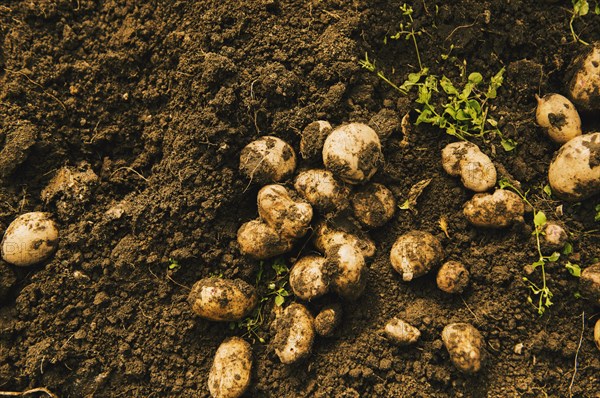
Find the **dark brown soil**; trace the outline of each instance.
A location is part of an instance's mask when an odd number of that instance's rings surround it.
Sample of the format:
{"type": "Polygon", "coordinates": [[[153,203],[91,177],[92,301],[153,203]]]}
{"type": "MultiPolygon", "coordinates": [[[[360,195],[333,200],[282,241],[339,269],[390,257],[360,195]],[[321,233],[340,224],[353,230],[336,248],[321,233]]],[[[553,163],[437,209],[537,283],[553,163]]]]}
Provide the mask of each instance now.
{"type": "MultiPolygon", "coordinates": [[[[397,30],[402,18],[398,2],[321,0],[156,1],[128,0],[2,0],[0,7],[0,225],[3,231],[18,214],[35,210],[51,211],[61,226],[60,248],[49,262],[26,270],[0,262],[0,390],[19,391],[45,386],[61,397],[207,397],[208,368],[222,339],[245,332],[195,317],[186,299],[193,282],[212,274],[254,282],[259,263],[239,254],[235,233],[242,223],[256,217],[256,187],[238,173],[239,152],[251,140],[270,133],[289,142],[298,154],[301,130],[319,118],[334,124],[369,120],[387,108],[402,117],[412,103],[359,65],[366,52],[397,84],[418,67],[411,41],[382,41],[397,30]],[[98,178],[79,178],[80,190],[64,189],[43,200],[42,192],[63,165],[80,172],[91,169],[98,178]]],[[[266,320],[259,332],[268,343],[253,342],[254,364],[248,397],[526,397],[553,396],[600,397],[600,353],[593,343],[592,329],[600,310],[584,299],[575,298],[579,282],[564,269],[567,255],[546,267],[554,304],[541,318],[527,299],[526,266],[537,258],[529,213],[525,224],[497,232],[469,227],[461,207],[471,196],[456,179],[443,173],[439,151],[453,139],[434,127],[413,126],[409,147],[401,147],[402,134],[395,129],[384,147],[385,165],[372,179],[389,187],[402,204],[414,184],[429,177],[433,180],[418,200],[418,214],[400,210],[389,224],[370,232],[378,251],[370,266],[366,291],[358,301],[344,304],[344,321],[331,338],[317,338],[311,358],[292,366],[281,365],[268,342],[274,335],[266,320]],[[460,260],[469,268],[473,281],[461,296],[451,296],[437,289],[433,273],[406,284],[391,268],[387,254],[397,236],[414,228],[430,232],[442,240],[446,259],[460,260]],[[449,322],[472,322],[486,339],[487,363],[477,376],[464,376],[450,362],[439,335],[449,322]],[[380,330],[395,315],[418,327],[422,334],[416,347],[398,348],[387,343],[380,330]],[[448,238],[437,225],[441,215],[448,220],[448,238]]],[[[574,249],[568,260],[588,267],[600,257],[600,223],[593,222],[598,196],[575,205],[564,204],[562,217],[555,214],[560,202],[542,195],[547,168],[556,148],[534,123],[535,94],[565,93],[567,67],[584,46],[571,40],[568,1],[429,1],[414,2],[415,26],[427,32],[418,38],[423,62],[435,73],[457,79],[463,59],[469,71],[480,71],[487,79],[505,65],[507,76],[492,110],[504,134],[520,143],[516,151],[504,152],[497,141],[477,142],[505,175],[519,181],[539,209],[568,227],[574,249]],[[441,60],[453,44],[452,57],[441,60]]],[[[575,21],[574,28],[587,41],[600,40],[600,17],[592,13],[575,21]]],[[[581,114],[586,132],[600,128],[599,116],[590,112],[581,114]]],[[[328,297],[309,306],[314,313],[334,297],[328,297]]],[[[540,283],[539,269],[528,277],[540,283]]]]}

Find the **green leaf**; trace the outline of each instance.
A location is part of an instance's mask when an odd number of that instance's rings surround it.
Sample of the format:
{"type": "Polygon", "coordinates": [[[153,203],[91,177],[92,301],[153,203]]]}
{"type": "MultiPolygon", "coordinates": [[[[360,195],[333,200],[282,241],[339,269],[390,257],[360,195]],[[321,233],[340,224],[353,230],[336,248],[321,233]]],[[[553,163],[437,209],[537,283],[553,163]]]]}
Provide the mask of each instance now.
{"type": "Polygon", "coordinates": [[[573,251],[573,247],[571,243],[570,242],[566,242],[564,246],[562,252],[564,255],[568,255],[572,253],[573,251]]]}
{"type": "Polygon", "coordinates": [[[543,259],[541,259],[537,261],[531,264],[531,265],[534,269],[540,266],[544,265],[545,261],[544,263],[543,259]]]}
{"type": "Polygon", "coordinates": [[[547,219],[544,212],[540,211],[538,211],[535,213],[534,220],[534,225],[537,227],[541,227],[545,225],[547,221],[547,219]]]}
{"type": "Polygon", "coordinates": [[[458,91],[454,86],[450,80],[445,76],[444,75],[440,81],[440,85],[445,92],[450,95],[457,95],[458,91]]]}
{"type": "Polygon", "coordinates": [[[569,272],[572,276],[576,277],[580,277],[581,275],[581,269],[579,265],[571,263],[572,262],[568,261],[565,266],[565,267],[569,272]]]}
{"type": "Polygon", "coordinates": [[[594,218],[595,221],[600,221],[600,204],[597,204],[595,207],[596,214],[594,218]]]}
{"type": "Polygon", "coordinates": [[[543,192],[549,197],[553,196],[552,195],[552,190],[549,184],[546,184],[543,188],[543,192]]]}
{"type": "Polygon", "coordinates": [[[274,301],[275,303],[275,305],[280,306],[285,302],[285,298],[283,296],[277,295],[279,296],[276,296],[274,301]]]}
{"type": "Polygon", "coordinates": [[[502,138],[501,141],[501,145],[506,152],[509,152],[515,149],[518,145],[518,143],[512,139],[502,138]]]}
{"type": "Polygon", "coordinates": [[[560,257],[560,253],[558,252],[553,252],[553,254],[547,257],[546,257],[549,262],[556,262],[560,257]]]}
{"type": "Polygon", "coordinates": [[[472,72],[468,77],[468,81],[473,84],[476,85],[480,83],[483,79],[483,77],[480,73],[476,72],[472,72]]]}
{"type": "Polygon", "coordinates": [[[573,294],[574,298],[578,299],[582,298],[582,296],[580,292],[576,292],[573,294]]]}
{"type": "Polygon", "coordinates": [[[512,186],[509,181],[505,178],[501,178],[498,182],[500,188],[503,189],[508,187],[509,188],[513,187],[512,186]]]}

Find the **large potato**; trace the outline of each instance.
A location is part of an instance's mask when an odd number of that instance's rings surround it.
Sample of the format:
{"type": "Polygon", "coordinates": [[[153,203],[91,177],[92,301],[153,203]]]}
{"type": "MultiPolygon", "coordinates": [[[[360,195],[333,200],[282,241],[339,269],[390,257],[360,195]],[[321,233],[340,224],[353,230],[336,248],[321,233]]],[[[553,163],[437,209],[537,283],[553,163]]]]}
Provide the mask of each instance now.
{"type": "Polygon", "coordinates": [[[333,212],[337,212],[346,208],[349,206],[349,200],[350,190],[346,185],[335,178],[331,171],[320,169],[311,169],[299,173],[294,182],[294,187],[299,194],[304,198],[313,206],[324,213],[333,212]]]}
{"type": "Polygon", "coordinates": [[[214,277],[201,279],[194,284],[188,296],[188,302],[191,306],[193,311],[202,318],[215,321],[237,321],[242,319],[251,313],[258,301],[255,288],[242,280],[238,279],[233,280],[217,278],[214,277]]]}
{"type": "Polygon", "coordinates": [[[300,145],[300,153],[305,160],[316,160],[321,153],[324,143],[327,137],[332,130],[332,127],[330,123],[326,121],[319,120],[311,123],[302,131],[300,145]]]}
{"type": "Polygon", "coordinates": [[[410,281],[427,273],[443,259],[443,251],[442,246],[438,239],[430,233],[421,231],[411,231],[398,238],[392,247],[390,254],[390,260],[393,267],[402,277],[404,281],[410,281]]]}
{"type": "Polygon", "coordinates": [[[362,295],[365,289],[367,280],[367,269],[365,259],[360,250],[360,249],[350,244],[345,243],[340,245],[333,246],[329,248],[326,255],[327,259],[327,271],[331,278],[331,285],[335,293],[344,299],[351,300],[355,300],[362,295]]]}
{"type": "Polygon", "coordinates": [[[367,185],[355,193],[352,197],[352,206],[355,217],[364,225],[371,228],[376,228],[382,226],[392,218],[395,212],[396,206],[396,200],[392,193],[388,188],[381,184],[376,183],[372,183],[367,185]]]}
{"type": "Polygon", "coordinates": [[[240,248],[240,252],[249,256],[255,259],[261,260],[274,257],[290,251],[293,245],[293,241],[289,239],[280,236],[274,228],[259,220],[253,220],[243,224],[239,229],[237,235],[237,240],[240,248]]]}
{"type": "Polygon", "coordinates": [[[289,364],[296,362],[306,357],[310,354],[315,336],[314,319],[308,310],[302,304],[293,303],[285,309],[275,324],[277,331],[273,341],[273,345],[276,353],[282,363],[289,364]]]}
{"type": "Polygon", "coordinates": [[[312,219],[313,213],[311,205],[305,202],[296,201],[292,199],[288,191],[284,186],[276,184],[264,186],[259,192],[257,200],[259,216],[283,238],[298,238],[303,236],[307,231],[312,219]]]}
{"type": "Polygon", "coordinates": [[[559,94],[548,94],[543,97],[536,96],[537,103],[536,114],[536,120],[539,125],[545,129],[549,137],[556,143],[563,144],[576,137],[582,134],[580,117],[574,105],[565,97],[559,94]]]}
{"type": "Polygon", "coordinates": [[[457,368],[461,371],[468,374],[472,374],[477,372],[481,369],[484,345],[482,336],[476,328],[470,324],[466,323],[454,323],[446,326],[442,332],[442,339],[452,361],[457,368]]]}
{"type": "Polygon", "coordinates": [[[342,227],[338,225],[331,225],[325,222],[322,222],[316,227],[314,237],[314,245],[321,253],[325,254],[330,247],[345,244],[349,244],[359,249],[362,255],[366,258],[370,258],[374,256],[376,249],[374,242],[367,236],[359,230],[350,226],[346,226],[342,227]]]}
{"type": "Polygon", "coordinates": [[[469,201],[465,203],[463,210],[464,215],[471,224],[481,227],[498,228],[502,228],[510,225],[514,223],[523,222],[523,215],[525,210],[525,206],[522,199],[515,193],[511,191],[503,189],[498,189],[492,194],[477,194],[469,201]]]}
{"type": "Polygon", "coordinates": [[[289,279],[290,286],[296,296],[303,300],[310,301],[327,293],[329,286],[329,281],[327,276],[325,275],[324,270],[327,260],[323,257],[315,255],[309,255],[300,259],[295,263],[290,272],[289,279]]]}
{"type": "Polygon", "coordinates": [[[57,248],[59,240],[59,233],[56,224],[50,217],[50,213],[38,212],[30,212],[18,216],[8,227],[4,235],[2,242],[2,258],[7,262],[17,266],[28,266],[33,265],[48,259],[54,253],[57,248]]]}
{"type": "Polygon", "coordinates": [[[561,147],[550,164],[548,173],[549,181],[552,190],[559,198],[570,201],[579,201],[591,197],[600,191],[600,132],[578,136],[572,139],[561,147]]]}
{"type": "Polygon", "coordinates": [[[600,305],[600,262],[599,262],[585,268],[582,272],[579,280],[579,284],[582,295],[586,298],[590,300],[596,305],[600,305]]]}
{"type": "Polygon", "coordinates": [[[287,143],[279,138],[271,136],[264,136],[251,142],[241,150],[239,168],[241,173],[247,177],[253,182],[261,184],[284,181],[292,175],[296,167],[296,156],[291,146],[287,143]]]}
{"type": "Polygon", "coordinates": [[[413,326],[402,320],[398,318],[394,318],[386,323],[384,330],[385,335],[389,340],[395,344],[402,346],[413,344],[417,342],[421,334],[419,330],[413,326]]]}
{"type": "Polygon", "coordinates": [[[450,143],[442,150],[442,166],[447,173],[453,176],[461,176],[461,181],[466,188],[476,192],[484,192],[490,189],[495,185],[497,177],[497,173],[494,165],[489,157],[481,151],[477,145],[466,141],[450,143]]]}
{"type": "Polygon", "coordinates": [[[241,338],[235,337],[227,338],[217,349],[209,374],[208,383],[210,393],[213,398],[237,398],[243,395],[250,383],[252,362],[252,352],[250,344],[241,338]]]}
{"type": "Polygon", "coordinates": [[[583,54],[575,59],[571,68],[573,74],[568,86],[570,96],[574,103],[586,110],[600,110],[600,42],[596,42],[589,46],[583,54]]]}
{"type": "Polygon", "coordinates": [[[331,171],[342,180],[351,184],[358,184],[366,182],[372,177],[383,162],[383,155],[381,151],[381,144],[377,133],[367,125],[362,123],[351,123],[339,127],[333,130],[326,139],[323,148],[323,162],[326,168],[331,171]]]}

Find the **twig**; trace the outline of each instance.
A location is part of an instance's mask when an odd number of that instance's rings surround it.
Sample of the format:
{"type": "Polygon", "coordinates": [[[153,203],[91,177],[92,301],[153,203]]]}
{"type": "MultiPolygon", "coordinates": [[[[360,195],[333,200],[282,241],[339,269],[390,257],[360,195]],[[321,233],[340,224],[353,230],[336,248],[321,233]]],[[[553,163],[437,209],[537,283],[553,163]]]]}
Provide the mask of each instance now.
{"type": "Polygon", "coordinates": [[[129,167],[124,166],[117,169],[111,174],[110,178],[111,178],[118,172],[122,170],[127,170],[132,172],[135,173],[135,174],[146,182],[148,182],[148,179],[146,178],[140,173],[134,169],[130,167],[129,167]]]}
{"type": "Polygon", "coordinates": [[[45,393],[49,396],[53,398],[58,398],[58,396],[53,393],[46,388],[42,387],[40,388],[36,388],[28,390],[22,392],[18,392],[0,391],[0,396],[23,396],[28,395],[34,393],[45,393]]]}
{"type": "Polygon", "coordinates": [[[6,71],[11,73],[20,75],[24,77],[31,83],[41,89],[43,93],[49,96],[57,102],[58,102],[65,112],[67,112],[67,109],[64,103],[54,95],[46,91],[43,86],[31,79],[28,75],[21,71],[16,71],[9,69],[5,69],[6,71]]]}
{"type": "Polygon", "coordinates": [[[575,379],[577,373],[578,365],[578,356],[582,343],[585,327],[585,311],[583,311],[581,315],[582,321],[582,326],[581,333],[574,361],[574,369],[573,374],[570,385],[569,386],[569,397],[573,397],[572,389],[575,379]]]}

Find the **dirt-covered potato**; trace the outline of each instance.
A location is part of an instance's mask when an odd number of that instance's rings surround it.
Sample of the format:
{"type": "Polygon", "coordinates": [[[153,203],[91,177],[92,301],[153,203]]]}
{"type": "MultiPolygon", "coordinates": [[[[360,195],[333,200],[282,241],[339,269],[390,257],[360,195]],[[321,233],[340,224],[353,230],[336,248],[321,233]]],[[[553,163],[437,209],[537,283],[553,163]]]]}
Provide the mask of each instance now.
{"type": "Polygon", "coordinates": [[[600,305],[600,263],[596,263],[587,267],[582,271],[579,282],[580,290],[584,298],[591,300],[596,305],[600,305]]]}
{"type": "Polygon", "coordinates": [[[54,253],[57,248],[59,240],[59,232],[55,223],[51,218],[50,213],[38,212],[30,212],[18,216],[8,227],[4,235],[2,242],[2,258],[9,263],[18,266],[30,266],[46,260],[54,253]]]}
{"type": "Polygon", "coordinates": [[[276,353],[282,363],[289,364],[296,362],[306,357],[310,354],[315,336],[314,319],[306,307],[301,304],[293,303],[285,309],[277,320],[275,324],[277,331],[273,341],[273,345],[276,353]]]}
{"type": "Polygon", "coordinates": [[[539,125],[544,128],[549,137],[556,143],[563,144],[576,137],[582,134],[580,117],[574,105],[565,97],[559,94],[552,93],[540,97],[536,95],[537,104],[536,113],[536,120],[539,125]]]}
{"type": "Polygon", "coordinates": [[[477,194],[464,205],[463,212],[468,221],[475,226],[493,228],[502,228],[516,223],[523,222],[523,215],[525,210],[525,206],[521,198],[515,193],[511,191],[502,189],[498,189],[492,194],[477,194]]]}
{"type": "Polygon", "coordinates": [[[323,307],[315,318],[315,330],[317,334],[324,337],[328,337],[332,335],[341,322],[343,313],[341,305],[336,303],[323,307]]]}
{"type": "Polygon", "coordinates": [[[300,144],[300,153],[303,159],[308,160],[315,160],[319,158],[322,153],[322,148],[327,137],[332,130],[332,127],[330,123],[326,121],[319,120],[308,124],[302,132],[300,144]]]}
{"type": "Polygon", "coordinates": [[[438,271],[436,278],[436,282],[439,289],[445,292],[453,294],[456,293],[462,293],[469,283],[470,275],[468,271],[461,262],[451,260],[444,263],[438,271]]]}
{"type": "Polygon", "coordinates": [[[306,234],[312,219],[313,213],[311,205],[308,203],[292,199],[289,192],[283,185],[273,184],[264,187],[260,190],[257,197],[258,207],[258,212],[261,219],[275,230],[282,238],[299,238],[306,234]]]}
{"type": "Polygon", "coordinates": [[[466,323],[454,323],[446,326],[442,332],[442,340],[450,356],[451,360],[458,369],[464,373],[471,374],[478,372],[481,368],[483,357],[483,352],[484,344],[483,339],[479,331],[473,325],[466,323]]]}
{"type": "Polygon", "coordinates": [[[308,255],[298,260],[293,266],[289,275],[289,283],[295,295],[300,299],[310,301],[327,293],[329,286],[329,281],[324,272],[326,262],[326,258],[316,255],[308,255]]]}
{"type": "Polygon", "coordinates": [[[360,249],[350,244],[345,243],[340,245],[333,246],[329,248],[326,254],[327,261],[326,268],[327,274],[331,276],[331,286],[334,292],[344,299],[351,300],[355,300],[361,296],[365,289],[367,280],[367,269],[365,259],[360,250],[360,249]]]}
{"type": "Polygon", "coordinates": [[[358,184],[366,182],[372,177],[383,162],[383,155],[381,151],[381,144],[377,133],[367,125],[362,123],[351,123],[339,127],[333,130],[326,139],[323,148],[323,161],[326,168],[331,171],[342,180],[351,184],[358,184]]]}
{"type": "Polygon", "coordinates": [[[225,340],[219,347],[216,352],[209,374],[208,381],[208,385],[210,393],[213,398],[237,398],[243,395],[250,383],[252,363],[252,352],[250,344],[244,340],[238,337],[232,337],[225,340]]]}
{"type": "Polygon", "coordinates": [[[568,86],[570,96],[574,103],[586,110],[600,110],[600,42],[596,42],[589,46],[583,54],[575,59],[571,68],[573,74],[568,86]]]}
{"type": "Polygon", "coordinates": [[[543,236],[541,244],[543,250],[549,252],[559,250],[563,248],[567,242],[568,238],[567,233],[563,227],[557,223],[552,221],[548,221],[543,228],[543,236]]]}
{"type": "Polygon", "coordinates": [[[375,183],[371,183],[356,192],[352,197],[352,207],[354,215],[361,223],[368,227],[373,228],[380,227],[389,221],[394,215],[396,207],[396,200],[392,193],[388,188],[381,184],[375,183]]]}
{"type": "Polygon", "coordinates": [[[255,183],[260,184],[265,184],[273,182],[280,182],[290,178],[296,167],[296,156],[291,146],[287,143],[279,138],[271,136],[264,136],[251,142],[241,150],[239,168],[241,173],[255,183]]]}
{"type": "Polygon", "coordinates": [[[202,279],[196,282],[193,286],[188,297],[188,302],[196,314],[203,318],[214,321],[236,321],[240,320],[252,312],[258,301],[255,288],[239,278],[233,280],[213,277],[202,279]]]}
{"type": "Polygon", "coordinates": [[[290,251],[293,245],[292,241],[283,237],[273,228],[267,224],[259,220],[253,220],[243,224],[239,229],[237,233],[237,239],[241,253],[249,256],[255,259],[261,260],[274,257],[290,251]]]}
{"type": "Polygon", "coordinates": [[[295,180],[294,185],[295,190],[314,207],[323,213],[337,212],[346,208],[349,206],[349,199],[350,191],[349,187],[335,178],[332,172],[322,169],[310,169],[302,172],[298,174],[295,180]]]}
{"type": "Polygon", "coordinates": [[[597,347],[600,351],[600,320],[599,318],[596,322],[594,329],[594,340],[597,347]]]}
{"type": "Polygon", "coordinates": [[[349,226],[330,225],[326,222],[322,222],[316,227],[314,237],[314,245],[321,253],[325,254],[328,250],[328,248],[346,243],[358,248],[363,256],[368,259],[374,256],[376,249],[374,242],[367,236],[359,230],[349,226]]]}
{"type": "Polygon", "coordinates": [[[575,137],[560,148],[550,164],[548,173],[549,181],[552,190],[559,198],[570,201],[578,201],[589,198],[600,191],[600,132],[596,132],[575,137]]]}
{"type": "Polygon", "coordinates": [[[397,345],[404,346],[416,343],[421,335],[420,331],[415,327],[400,319],[396,318],[392,318],[385,326],[384,331],[385,336],[393,343],[397,345]]]}
{"type": "Polygon", "coordinates": [[[496,169],[490,158],[480,150],[478,146],[472,143],[464,141],[448,144],[442,151],[442,166],[447,173],[453,176],[460,176],[463,184],[466,188],[476,192],[484,192],[490,189],[496,184],[497,174],[496,169]]]}
{"type": "Polygon", "coordinates": [[[390,260],[393,267],[402,277],[404,281],[410,281],[415,278],[425,275],[435,266],[440,263],[443,257],[443,249],[441,244],[437,238],[428,232],[418,231],[411,231],[397,238],[392,248],[390,254],[390,260]]]}

